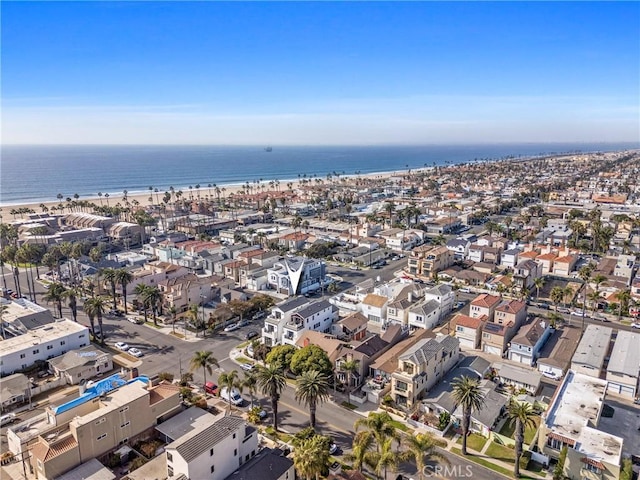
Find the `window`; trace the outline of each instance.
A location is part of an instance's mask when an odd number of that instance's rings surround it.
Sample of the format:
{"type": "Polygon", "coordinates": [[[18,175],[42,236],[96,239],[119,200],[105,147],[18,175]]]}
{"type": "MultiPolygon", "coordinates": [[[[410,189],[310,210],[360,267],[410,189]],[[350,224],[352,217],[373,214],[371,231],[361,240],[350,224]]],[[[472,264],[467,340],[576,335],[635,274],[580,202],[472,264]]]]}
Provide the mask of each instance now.
{"type": "Polygon", "coordinates": [[[210,473],[214,473],[215,469],[215,465],[211,465],[210,469],[210,473]]]}
{"type": "Polygon", "coordinates": [[[595,466],[585,462],[584,467],[583,467],[585,470],[599,474],[600,473],[600,469],[599,468],[595,466]]]}
{"type": "Polygon", "coordinates": [[[49,350],[53,349],[53,346],[51,345],[47,345],[47,350],[49,350]]]}
{"type": "Polygon", "coordinates": [[[119,413],[123,413],[129,410],[129,406],[126,406],[122,408],[119,411],[119,413]]]}
{"type": "MultiPolygon", "coordinates": [[[[95,422],[95,425],[99,425],[105,422],[106,420],[106,418],[104,417],[100,419],[95,422]]],[[[81,376],[80,373],[79,376],[81,376]]]]}
{"type": "Polygon", "coordinates": [[[171,478],[174,474],[173,468],[171,466],[167,466],[167,470],[169,478],[170,476],[171,478]]]}
{"type": "Polygon", "coordinates": [[[33,353],[34,355],[39,353],[39,349],[35,349],[34,351],[33,349],[33,353]]]}
{"type": "Polygon", "coordinates": [[[231,438],[235,439],[236,437],[236,433],[233,433],[233,437],[231,438]]]}
{"type": "Polygon", "coordinates": [[[238,448],[234,449],[234,456],[237,456],[237,449],[238,448]]]}
{"type": "Polygon", "coordinates": [[[168,452],[167,453],[167,461],[172,462],[173,458],[172,459],[172,454],[168,452]]]}
{"type": "Polygon", "coordinates": [[[396,381],[396,390],[402,391],[406,391],[408,387],[407,383],[406,382],[396,381]]]}
{"type": "Polygon", "coordinates": [[[214,452],[214,450],[212,447],[210,450],[210,456],[213,456],[214,452]]]}
{"type": "Polygon", "coordinates": [[[456,326],[456,331],[458,332],[462,332],[464,331],[464,327],[460,326],[456,326]]]}
{"type": "Polygon", "coordinates": [[[22,359],[25,358],[26,354],[22,353],[24,354],[20,354],[20,358],[22,359]]]}
{"type": "Polygon", "coordinates": [[[130,425],[130,421],[129,421],[125,422],[125,423],[121,425],[121,428],[124,428],[130,425]]]}
{"type": "Polygon", "coordinates": [[[107,433],[105,433],[101,434],[101,435],[97,437],[98,442],[99,441],[107,437],[107,433]]]}
{"type": "Polygon", "coordinates": [[[60,343],[61,346],[65,345],[66,343],[63,339],[60,343]]]}

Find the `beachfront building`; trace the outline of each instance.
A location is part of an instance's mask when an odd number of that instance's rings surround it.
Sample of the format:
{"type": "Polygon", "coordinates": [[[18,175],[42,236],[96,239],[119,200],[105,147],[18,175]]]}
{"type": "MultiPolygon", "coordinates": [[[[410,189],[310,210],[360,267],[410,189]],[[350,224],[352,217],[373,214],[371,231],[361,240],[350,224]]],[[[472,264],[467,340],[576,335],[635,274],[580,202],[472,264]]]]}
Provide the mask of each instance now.
{"type": "Polygon", "coordinates": [[[538,436],[538,450],[553,459],[558,459],[563,448],[567,447],[567,454],[562,473],[566,478],[610,480],[619,479],[624,439],[620,437],[604,432],[598,429],[607,389],[607,381],[569,370],[547,410],[543,415],[538,436]]]}
{"type": "Polygon", "coordinates": [[[274,263],[272,267],[268,269],[267,274],[269,288],[276,290],[280,293],[292,296],[319,290],[325,285],[326,266],[324,261],[315,259],[300,257],[288,257],[274,263]]]}
{"type": "Polygon", "coordinates": [[[87,327],[67,319],[62,319],[54,322],[45,324],[22,332],[18,335],[0,341],[0,356],[2,360],[0,364],[0,375],[4,376],[31,367],[38,361],[46,361],[70,351],[82,348],[89,345],[89,331],[87,327]]]}

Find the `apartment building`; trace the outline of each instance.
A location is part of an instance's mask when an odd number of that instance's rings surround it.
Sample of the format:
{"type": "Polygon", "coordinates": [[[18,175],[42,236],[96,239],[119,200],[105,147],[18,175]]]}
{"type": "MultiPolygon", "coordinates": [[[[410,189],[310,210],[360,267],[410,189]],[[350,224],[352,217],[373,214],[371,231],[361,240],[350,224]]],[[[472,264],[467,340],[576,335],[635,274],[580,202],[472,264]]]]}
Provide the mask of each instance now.
{"type": "Polygon", "coordinates": [[[426,278],[435,278],[438,272],[446,269],[452,265],[454,260],[453,252],[445,246],[439,246],[435,247],[427,245],[414,248],[408,258],[408,263],[407,270],[409,274],[426,278]]]}
{"type": "Polygon", "coordinates": [[[495,310],[500,303],[502,297],[488,294],[481,294],[470,303],[470,316],[473,318],[478,318],[484,316],[486,316],[488,322],[493,322],[495,310]]]}
{"type": "Polygon", "coordinates": [[[85,326],[67,319],[62,319],[54,322],[45,324],[28,330],[24,329],[16,330],[20,334],[0,341],[0,375],[5,376],[30,367],[37,361],[46,361],[72,350],[80,349],[89,345],[89,330],[85,326]]]}
{"type": "Polygon", "coordinates": [[[624,439],[598,430],[607,388],[607,381],[569,370],[547,410],[543,415],[538,436],[538,450],[551,458],[557,459],[562,449],[567,446],[567,453],[562,474],[569,479],[612,480],[619,478],[624,439]]]}
{"type": "Polygon", "coordinates": [[[273,307],[269,316],[265,319],[265,323],[262,332],[263,343],[269,347],[281,344],[285,324],[290,322],[292,314],[304,308],[310,304],[309,300],[302,296],[287,299],[287,300],[273,307]]]}
{"type": "Polygon", "coordinates": [[[199,479],[224,480],[243,465],[251,460],[258,452],[258,436],[255,428],[246,424],[244,419],[234,416],[227,416],[219,419],[215,422],[202,425],[176,440],[165,447],[165,452],[167,464],[167,476],[171,478],[183,476],[189,479],[199,479]]]}
{"type": "Polygon", "coordinates": [[[414,406],[415,402],[422,398],[426,392],[439,382],[456,364],[459,359],[459,343],[456,338],[448,335],[439,335],[434,338],[420,340],[414,345],[398,356],[397,366],[391,377],[391,396],[399,406],[410,409],[414,406]]]}
{"type": "Polygon", "coordinates": [[[212,286],[212,277],[199,277],[194,274],[190,273],[181,277],[164,280],[158,283],[158,287],[162,293],[164,308],[168,310],[174,307],[177,312],[185,312],[191,304],[200,304],[208,302],[213,299],[215,289],[212,286]]]}

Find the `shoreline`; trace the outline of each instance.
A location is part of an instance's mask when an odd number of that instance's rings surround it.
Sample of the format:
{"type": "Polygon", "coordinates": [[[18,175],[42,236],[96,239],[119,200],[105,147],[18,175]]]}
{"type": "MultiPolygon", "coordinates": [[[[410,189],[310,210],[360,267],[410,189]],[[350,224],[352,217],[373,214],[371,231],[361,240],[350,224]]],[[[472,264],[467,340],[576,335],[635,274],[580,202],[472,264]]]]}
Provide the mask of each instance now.
{"type": "MultiPolygon", "coordinates": [[[[34,209],[36,213],[43,213],[42,206],[49,208],[53,206],[57,207],[60,204],[67,205],[66,199],[61,200],[33,201],[28,201],[12,203],[0,203],[0,218],[5,217],[10,215],[10,210],[24,208],[34,209]]],[[[157,193],[148,191],[134,191],[126,193],[130,204],[133,200],[137,200],[141,206],[149,205],[148,199],[151,195],[155,198],[153,204],[157,204],[156,194],[160,200],[167,190],[161,190],[159,189],[157,193]]],[[[345,175],[340,175],[340,177],[347,178],[359,178],[378,179],[389,178],[393,176],[407,174],[409,169],[366,173],[357,175],[353,174],[345,175]]],[[[244,183],[232,183],[230,184],[222,184],[216,185],[220,188],[226,188],[225,196],[238,193],[243,190],[244,183]]],[[[107,201],[103,194],[103,198],[97,196],[79,197],[77,201],[87,201],[99,204],[106,205],[107,201]]],[[[114,205],[122,202],[123,192],[104,192],[109,194],[109,205],[114,205]]],[[[281,188],[288,183],[292,183],[294,189],[298,188],[302,183],[302,179],[297,178],[293,179],[283,179],[279,180],[281,188]]],[[[189,193],[189,189],[187,185],[186,187],[174,188],[176,192],[181,190],[184,195],[189,193]]],[[[434,167],[423,167],[409,170],[413,171],[422,171],[430,169],[434,167]]],[[[205,186],[200,188],[201,196],[210,189],[205,186]]],[[[444,167],[450,167],[455,165],[440,165],[444,167]]],[[[268,185],[270,180],[262,183],[268,185]]],[[[197,192],[193,192],[194,198],[197,192]]]]}

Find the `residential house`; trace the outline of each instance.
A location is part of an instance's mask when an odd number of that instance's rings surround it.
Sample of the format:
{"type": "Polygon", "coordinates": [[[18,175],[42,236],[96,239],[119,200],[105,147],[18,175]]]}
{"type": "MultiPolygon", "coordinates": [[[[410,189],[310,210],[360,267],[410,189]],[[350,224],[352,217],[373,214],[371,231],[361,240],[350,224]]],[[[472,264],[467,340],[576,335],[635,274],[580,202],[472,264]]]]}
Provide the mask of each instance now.
{"type": "Polygon", "coordinates": [[[408,315],[408,325],[410,329],[422,328],[431,330],[437,326],[442,318],[441,307],[440,303],[438,301],[431,299],[430,300],[423,298],[410,307],[408,315]]]}
{"type": "Polygon", "coordinates": [[[389,301],[388,297],[371,293],[364,297],[361,303],[362,314],[368,319],[368,328],[375,332],[379,332],[384,328],[386,320],[387,308],[389,301]]]}
{"type": "Polygon", "coordinates": [[[520,249],[516,248],[505,250],[500,254],[500,265],[506,268],[514,269],[518,263],[519,255],[521,253],[520,249]]]}
{"type": "Polygon", "coordinates": [[[409,250],[423,243],[424,232],[420,230],[416,230],[412,229],[408,230],[396,228],[391,228],[380,232],[378,236],[385,240],[386,247],[393,251],[400,252],[409,250]]]}
{"type": "Polygon", "coordinates": [[[268,269],[268,281],[269,287],[279,292],[290,296],[302,294],[313,291],[320,290],[326,281],[325,276],[325,263],[321,260],[299,257],[290,257],[281,260],[268,269]]]}
{"type": "Polygon", "coordinates": [[[522,389],[526,390],[529,394],[534,395],[537,393],[540,387],[541,379],[541,374],[537,371],[526,368],[513,364],[499,362],[493,364],[494,369],[500,382],[505,385],[509,385],[518,390],[522,389]]]}
{"type": "Polygon", "coordinates": [[[608,383],[607,392],[616,394],[631,399],[636,398],[638,392],[640,372],[640,334],[619,329],[606,371],[606,379],[608,383]]]}
{"type": "Polygon", "coordinates": [[[164,309],[169,310],[174,307],[178,313],[187,311],[191,304],[201,304],[209,302],[214,298],[219,291],[219,289],[212,287],[212,281],[213,277],[200,277],[194,274],[190,273],[181,277],[164,280],[158,283],[158,287],[162,293],[164,309]]]}
{"type": "Polygon", "coordinates": [[[458,314],[451,320],[451,325],[455,330],[455,336],[459,340],[461,347],[476,349],[480,347],[482,334],[482,330],[487,320],[486,314],[479,317],[472,317],[460,314],[458,314]]]}
{"type": "Polygon", "coordinates": [[[25,402],[31,397],[31,389],[32,385],[30,379],[22,373],[18,373],[1,378],[0,379],[0,401],[1,410],[4,412],[8,407],[25,402]]]}
{"type": "Polygon", "coordinates": [[[534,281],[542,276],[542,269],[541,264],[531,259],[526,259],[518,262],[515,267],[513,276],[514,286],[516,288],[520,291],[525,290],[532,291],[534,288],[534,281]]]}
{"type": "MultiPolygon", "coordinates": [[[[508,397],[496,391],[497,386],[492,380],[484,379],[480,381],[480,389],[483,394],[484,403],[480,409],[472,411],[469,428],[471,432],[477,433],[486,437],[489,437],[506,411],[508,403],[508,397]]],[[[456,404],[454,410],[450,412],[456,423],[461,425],[463,412],[461,405],[456,404]]]]}
{"type": "Polygon", "coordinates": [[[226,477],[230,480],[294,480],[296,476],[293,460],[286,456],[282,450],[264,447],[252,458],[241,466],[240,469],[233,473],[231,477],[226,477]]]}
{"type": "Polygon", "coordinates": [[[556,258],[553,263],[553,274],[565,276],[569,276],[573,270],[578,260],[578,255],[567,255],[556,258]]]}
{"type": "Polygon", "coordinates": [[[469,250],[471,243],[468,239],[462,238],[457,238],[449,240],[446,244],[447,248],[452,251],[455,260],[461,261],[466,259],[468,255],[469,250]]]}
{"type": "Polygon", "coordinates": [[[482,330],[481,350],[486,353],[502,356],[510,340],[515,334],[518,328],[513,322],[511,322],[500,324],[492,322],[486,322],[482,330]]]}
{"type": "Polygon", "coordinates": [[[570,370],[557,390],[547,410],[543,413],[538,435],[537,450],[554,459],[558,459],[563,448],[568,448],[562,471],[564,477],[575,479],[592,479],[613,480],[619,478],[624,440],[620,437],[603,432],[598,427],[604,405],[607,387],[607,381],[570,370]]]}
{"type": "Polygon", "coordinates": [[[551,274],[554,272],[554,263],[558,256],[555,252],[549,252],[539,255],[534,260],[541,265],[542,275],[551,274]]]}
{"type": "Polygon", "coordinates": [[[332,325],[331,330],[332,335],[349,342],[363,340],[366,336],[368,319],[359,312],[355,312],[343,318],[338,320],[332,325]]]}
{"type": "Polygon", "coordinates": [[[96,376],[110,372],[113,368],[112,358],[110,354],[98,349],[91,345],[75,350],[69,351],[62,355],[49,360],[49,365],[56,376],[65,378],[68,385],[75,385],[89,380],[96,376]]]}
{"type": "Polygon", "coordinates": [[[127,295],[133,295],[137,285],[142,284],[149,287],[157,286],[163,281],[182,277],[190,273],[188,268],[176,265],[166,262],[157,261],[147,263],[140,269],[131,271],[132,277],[132,281],[126,286],[127,295]]]}
{"type": "Polygon", "coordinates": [[[280,237],[278,242],[279,246],[284,248],[290,252],[298,252],[303,250],[308,239],[309,239],[310,235],[300,232],[293,232],[291,233],[285,234],[280,237]]]}
{"type": "Polygon", "coordinates": [[[459,342],[454,336],[440,335],[432,339],[425,339],[418,342],[399,356],[396,370],[392,373],[391,390],[391,395],[397,405],[411,409],[415,403],[445,375],[455,366],[459,359],[459,342]]]}
{"type": "Polygon", "coordinates": [[[533,320],[521,327],[511,341],[508,352],[508,358],[513,361],[531,366],[535,365],[541,350],[553,332],[549,321],[541,317],[535,317],[533,320]]]}
{"type": "Polygon", "coordinates": [[[338,308],[331,304],[325,300],[320,300],[304,307],[291,314],[289,321],[284,324],[283,329],[283,333],[280,342],[283,344],[295,345],[300,337],[304,332],[309,330],[317,332],[330,333],[333,322],[338,319],[338,308]]]}
{"type": "Polygon", "coordinates": [[[517,300],[503,300],[496,308],[494,314],[493,322],[501,325],[511,323],[515,324],[516,332],[526,319],[527,314],[526,305],[524,302],[517,300]]]}
{"type": "Polygon", "coordinates": [[[408,259],[408,273],[419,277],[430,278],[435,278],[437,273],[450,267],[453,263],[453,253],[445,246],[439,246],[435,247],[423,245],[413,249],[408,259]]]}
{"type": "Polygon", "coordinates": [[[500,296],[485,294],[479,294],[470,304],[470,316],[474,318],[478,318],[482,316],[486,316],[487,320],[491,322],[494,320],[494,315],[496,307],[500,304],[501,298],[500,296]]]}
{"type": "Polygon", "coordinates": [[[310,304],[310,301],[306,298],[302,296],[288,299],[273,307],[270,314],[265,320],[265,324],[262,330],[263,343],[270,347],[281,344],[284,329],[284,325],[290,321],[292,314],[310,304]]]}
{"type": "Polygon", "coordinates": [[[610,343],[613,332],[612,328],[599,325],[592,324],[587,326],[580,342],[571,360],[571,370],[577,373],[591,376],[599,379],[603,373],[602,369],[610,348],[610,343]]]}
{"type": "Polygon", "coordinates": [[[571,365],[571,361],[581,336],[581,328],[574,326],[566,325],[563,327],[555,330],[541,350],[537,362],[538,371],[544,375],[559,379],[562,378],[569,369],[571,365]]]}
{"type": "Polygon", "coordinates": [[[167,463],[167,474],[169,478],[182,476],[192,479],[224,480],[245,463],[249,462],[258,452],[258,436],[255,428],[246,424],[243,418],[232,416],[225,416],[213,423],[204,425],[184,435],[165,447],[165,452],[167,463]]]}
{"type": "Polygon", "coordinates": [[[440,284],[428,289],[424,290],[423,294],[425,300],[435,300],[440,306],[441,317],[439,321],[451,312],[456,299],[456,295],[451,286],[444,284],[440,284]]]}

